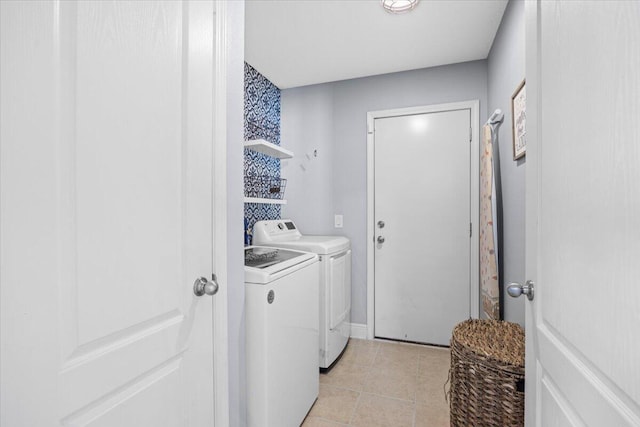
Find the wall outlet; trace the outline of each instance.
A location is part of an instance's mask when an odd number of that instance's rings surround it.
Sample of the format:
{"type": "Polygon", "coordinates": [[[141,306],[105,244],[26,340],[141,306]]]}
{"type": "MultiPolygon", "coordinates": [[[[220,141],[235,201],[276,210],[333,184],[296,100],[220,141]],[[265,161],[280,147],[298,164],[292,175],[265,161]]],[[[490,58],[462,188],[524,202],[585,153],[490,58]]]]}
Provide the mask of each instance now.
{"type": "Polygon", "coordinates": [[[343,215],[336,215],[338,214],[334,215],[334,227],[337,228],[343,228],[343,215]]]}

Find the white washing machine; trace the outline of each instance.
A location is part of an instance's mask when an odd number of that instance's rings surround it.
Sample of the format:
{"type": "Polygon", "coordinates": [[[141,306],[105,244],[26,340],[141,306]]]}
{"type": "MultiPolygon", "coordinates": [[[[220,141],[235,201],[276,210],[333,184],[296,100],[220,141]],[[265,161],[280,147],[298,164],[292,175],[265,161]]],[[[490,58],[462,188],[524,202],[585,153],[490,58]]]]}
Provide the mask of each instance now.
{"type": "Polygon", "coordinates": [[[328,369],[346,347],[350,334],[351,292],[351,258],[350,241],[344,236],[324,236],[302,235],[291,220],[258,221],[253,227],[253,244],[287,248],[316,253],[320,258],[320,308],[319,367],[328,369]]]}
{"type": "Polygon", "coordinates": [[[248,427],[299,427],[319,394],[319,379],[317,361],[317,346],[319,334],[319,268],[318,255],[280,248],[246,247],[245,252],[245,297],[248,427]]]}

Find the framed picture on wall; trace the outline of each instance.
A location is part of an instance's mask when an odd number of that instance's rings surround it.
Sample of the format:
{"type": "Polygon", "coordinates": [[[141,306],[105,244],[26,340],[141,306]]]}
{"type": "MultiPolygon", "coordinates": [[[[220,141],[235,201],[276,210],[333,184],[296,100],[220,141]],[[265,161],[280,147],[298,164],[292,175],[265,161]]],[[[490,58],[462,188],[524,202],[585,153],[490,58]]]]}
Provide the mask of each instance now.
{"type": "Polygon", "coordinates": [[[524,156],[526,152],[526,96],[525,79],[519,85],[512,96],[511,100],[513,139],[513,158],[516,160],[524,156]]]}

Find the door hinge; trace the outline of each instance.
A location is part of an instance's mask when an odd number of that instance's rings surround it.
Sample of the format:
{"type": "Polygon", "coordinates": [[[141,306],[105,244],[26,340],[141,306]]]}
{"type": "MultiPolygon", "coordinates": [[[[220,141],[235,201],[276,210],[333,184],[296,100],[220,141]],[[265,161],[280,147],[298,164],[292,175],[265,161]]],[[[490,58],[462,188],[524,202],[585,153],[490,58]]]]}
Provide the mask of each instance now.
{"type": "Polygon", "coordinates": [[[472,127],[470,127],[469,130],[469,142],[473,141],[472,140],[472,127]]]}
{"type": "Polygon", "coordinates": [[[470,223],[469,226],[469,237],[472,237],[472,223],[470,223]]]}

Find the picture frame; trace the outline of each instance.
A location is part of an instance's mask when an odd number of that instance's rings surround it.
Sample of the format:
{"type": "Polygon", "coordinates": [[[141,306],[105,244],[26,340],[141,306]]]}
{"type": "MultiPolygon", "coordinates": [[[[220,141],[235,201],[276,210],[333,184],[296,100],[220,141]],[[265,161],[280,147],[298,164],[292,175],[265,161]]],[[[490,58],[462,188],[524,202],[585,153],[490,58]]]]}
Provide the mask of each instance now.
{"type": "Polygon", "coordinates": [[[513,157],[514,161],[524,157],[526,153],[526,91],[525,80],[522,80],[511,97],[512,123],[513,145],[513,157]]]}

